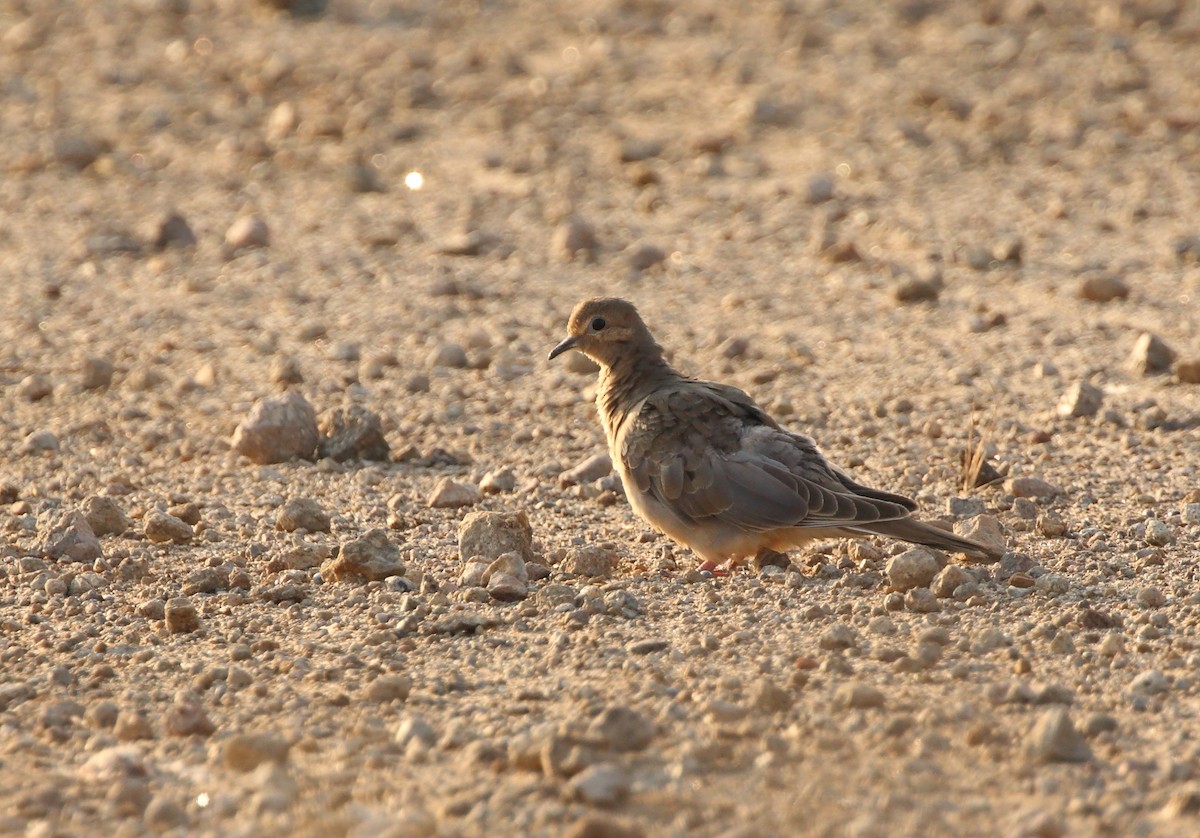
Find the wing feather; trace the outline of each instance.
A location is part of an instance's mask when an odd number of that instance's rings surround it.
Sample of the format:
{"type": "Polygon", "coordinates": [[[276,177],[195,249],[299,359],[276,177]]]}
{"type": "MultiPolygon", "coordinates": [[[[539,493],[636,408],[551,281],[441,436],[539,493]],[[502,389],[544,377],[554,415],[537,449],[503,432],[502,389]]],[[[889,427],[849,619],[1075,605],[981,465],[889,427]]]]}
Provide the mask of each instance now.
{"type": "Polygon", "coordinates": [[[736,388],[695,381],[686,381],[648,396],[621,436],[620,456],[637,489],[670,506],[684,518],[699,521],[717,521],[754,532],[797,527],[823,528],[869,524],[905,518],[915,505],[905,497],[864,487],[828,463],[809,438],[780,429],[746,394],[736,388]]]}

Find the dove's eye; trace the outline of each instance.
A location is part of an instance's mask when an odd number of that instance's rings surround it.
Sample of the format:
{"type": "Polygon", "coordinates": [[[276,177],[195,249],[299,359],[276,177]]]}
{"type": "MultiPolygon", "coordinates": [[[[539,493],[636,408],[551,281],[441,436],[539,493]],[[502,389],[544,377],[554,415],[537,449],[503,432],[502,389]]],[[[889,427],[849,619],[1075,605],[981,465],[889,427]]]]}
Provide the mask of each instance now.
{"type": "Polygon", "coordinates": [[[606,328],[607,323],[605,319],[601,317],[596,317],[591,320],[590,327],[592,331],[600,331],[606,328]]]}

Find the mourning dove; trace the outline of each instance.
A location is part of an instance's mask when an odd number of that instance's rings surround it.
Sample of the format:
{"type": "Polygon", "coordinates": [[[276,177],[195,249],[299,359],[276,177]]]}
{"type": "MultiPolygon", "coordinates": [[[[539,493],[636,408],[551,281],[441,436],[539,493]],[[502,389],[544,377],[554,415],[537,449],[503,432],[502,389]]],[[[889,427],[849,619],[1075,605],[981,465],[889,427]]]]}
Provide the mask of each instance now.
{"type": "Polygon", "coordinates": [[[596,298],[579,303],[569,319],[568,336],[549,353],[550,360],[571,349],[580,350],[600,365],[597,407],[612,457],[632,508],[652,526],[703,558],[702,570],[716,570],[723,562],[734,568],[738,561],[765,550],[784,551],[818,539],[880,535],[991,561],[1000,558],[996,550],[910,517],[917,505],[907,497],[866,487],[829,462],[809,437],[784,429],[744,392],[731,386],[689,378],[673,369],[631,302],[614,298],[596,298]]]}

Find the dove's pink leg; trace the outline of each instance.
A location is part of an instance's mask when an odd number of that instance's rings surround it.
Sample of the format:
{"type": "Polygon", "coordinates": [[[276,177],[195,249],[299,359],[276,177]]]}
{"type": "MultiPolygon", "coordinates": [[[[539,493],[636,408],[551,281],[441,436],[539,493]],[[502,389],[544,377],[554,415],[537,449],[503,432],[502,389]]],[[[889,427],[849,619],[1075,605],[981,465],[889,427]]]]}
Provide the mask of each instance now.
{"type": "Polygon", "coordinates": [[[722,567],[719,562],[710,559],[705,561],[699,566],[699,570],[703,572],[707,571],[715,576],[728,576],[730,573],[730,568],[722,567]]]}

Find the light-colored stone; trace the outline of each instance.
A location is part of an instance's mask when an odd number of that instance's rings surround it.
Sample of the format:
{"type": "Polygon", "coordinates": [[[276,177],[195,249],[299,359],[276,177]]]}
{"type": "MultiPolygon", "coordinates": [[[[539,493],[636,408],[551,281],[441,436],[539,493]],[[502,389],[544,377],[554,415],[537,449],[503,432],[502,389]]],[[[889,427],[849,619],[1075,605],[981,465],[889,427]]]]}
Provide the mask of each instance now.
{"type": "Polygon", "coordinates": [[[22,379],[17,388],[21,397],[33,403],[49,397],[53,394],[53,384],[47,376],[40,374],[32,374],[22,379]]]}
{"type": "Polygon", "coordinates": [[[882,708],[886,702],[884,694],[877,688],[869,684],[857,682],[840,685],[835,694],[834,702],[837,706],[852,709],[873,709],[882,708]]]}
{"type": "Polygon", "coordinates": [[[432,350],[428,357],[428,365],[435,368],[464,369],[469,366],[469,359],[465,349],[460,345],[453,343],[445,343],[432,350]]]}
{"type": "Polygon", "coordinates": [[[535,559],[532,528],[524,511],[512,513],[508,512],[485,511],[473,513],[466,516],[459,528],[458,536],[460,557],[465,561],[479,557],[491,562],[508,552],[515,552],[527,563],[535,559]]]}
{"type": "Polygon", "coordinates": [[[190,542],[194,536],[194,531],[191,525],[174,516],[156,510],[147,513],[143,519],[143,526],[147,538],[154,543],[169,543],[184,544],[190,542]]]}
{"type": "Polygon", "coordinates": [[[43,429],[30,432],[23,440],[18,452],[23,455],[33,455],[48,452],[54,453],[59,451],[60,445],[57,435],[48,429],[43,429]]]}
{"type": "Polygon", "coordinates": [[[1176,378],[1180,383],[1189,384],[1200,384],[1200,358],[1192,358],[1178,361],[1175,366],[1175,374],[1176,378]]]}
{"type": "Polygon", "coordinates": [[[471,484],[457,482],[451,478],[445,476],[436,485],[428,500],[428,506],[432,508],[458,508],[475,505],[482,500],[482,494],[478,487],[471,484]]]}
{"type": "Polygon", "coordinates": [[[414,741],[418,741],[427,747],[431,747],[437,742],[437,734],[434,728],[420,715],[412,714],[403,718],[394,730],[393,740],[404,747],[414,741]]]}
{"type": "Polygon", "coordinates": [[[1132,695],[1153,696],[1168,692],[1171,687],[1170,681],[1160,670],[1152,669],[1141,672],[1133,678],[1129,685],[1128,690],[1132,695]]]}
{"type": "Polygon", "coordinates": [[[942,608],[933,591],[925,587],[918,587],[910,590],[905,594],[904,603],[907,610],[917,613],[934,613],[940,611],[942,608]]]}
{"type": "Polygon", "coordinates": [[[225,236],[225,242],[226,252],[231,255],[246,249],[267,247],[270,243],[270,232],[266,222],[256,216],[245,216],[235,221],[227,230],[225,236]]]}
{"type": "Polygon", "coordinates": [[[132,526],[132,521],[124,513],[115,500],[105,495],[95,495],[86,499],[81,507],[81,511],[95,535],[99,537],[122,534],[132,526]]]}
{"type": "Polygon", "coordinates": [[[1167,546],[1175,541],[1175,537],[1169,526],[1164,522],[1158,519],[1151,519],[1146,522],[1145,529],[1145,540],[1148,545],[1155,546],[1167,546]]]}
{"type": "Polygon", "coordinates": [[[504,493],[513,491],[516,486],[516,477],[511,468],[503,467],[486,473],[480,481],[479,487],[482,492],[490,495],[504,493]]]}
{"type": "Polygon", "coordinates": [[[282,463],[295,458],[313,459],[319,437],[316,413],[306,399],[294,390],[284,394],[260,399],[235,431],[232,441],[233,448],[257,464],[282,463]]]}
{"type": "Polygon", "coordinates": [[[834,624],[821,633],[818,639],[818,644],[821,649],[835,651],[856,648],[858,644],[857,636],[853,629],[844,623],[839,622],[834,624]]]}
{"type": "Polygon", "coordinates": [[[278,734],[267,732],[235,733],[218,744],[220,762],[228,769],[242,773],[247,773],[268,762],[282,764],[288,761],[291,746],[287,739],[278,734]]]}
{"type": "Polygon", "coordinates": [[[1103,391],[1086,381],[1078,381],[1073,384],[1065,391],[1056,408],[1058,415],[1065,418],[1093,417],[1098,413],[1103,403],[1103,391]]]}
{"type": "Polygon", "coordinates": [[[572,797],[592,805],[604,807],[617,805],[628,796],[630,789],[630,779],[627,771],[618,765],[611,763],[599,763],[586,768],[571,779],[567,788],[572,797]]]}
{"type": "Polygon", "coordinates": [[[1036,762],[1047,763],[1059,762],[1078,763],[1090,761],[1093,755],[1089,745],[1075,727],[1066,708],[1055,707],[1044,712],[1028,735],[1026,741],[1026,751],[1030,758],[1036,762]]]}
{"type": "Polygon", "coordinates": [[[200,621],[197,609],[188,597],[175,597],[165,601],[164,616],[168,631],[173,634],[191,633],[199,629],[200,621]]]}
{"type": "Polygon", "coordinates": [[[1018,476],[1006,479],[1003,485],[1004,491],[1018,498],[1030,498],[1049,499],[1062,494],[1062,489],[1057,486],[1039,478],[1030,476],[1018,476]]]}
{"type": "Polygon", "coordinates": [[[616,751],[640,751],[645,749],[653,740],[657,732],[656,724],[643,713],[630,707],[622,705],[613,705],[608,707],[592,720],[588,728],[589,735],[603,742],[608,749],[616,751]]]}
{"type": "Polygon", "coordinates": [[[43,556],[60,561],[83,562],[91,562],[103,556],[102,546],[85,517],[77,511],[69,511],[58,514],[51,522],[48,530],[39,542],[39,551],[43,556]]]}
{"type": "Polygon", "coordinates": [[[526,582],[508,573],[492,573],[487,584],[487,590],[493,599],[505,602],[511,602],[524,599],[528,591],[528,586],[526,582]]]}
{"type": "Polygon", "coordinates": [[[914,547],[890,559],[887,563],[885,570],[890,585],[895,591],[903,592],[919,587],[927,587],[941,568],[940,562],[926,549],[919,547],[914,547]]]}
{"type": "Polygon", "coordinates": [[[1002,527],[999,521],[995,516],[988,514],[982,514],[956,523],[954,528],[956,533],[971,540],[993,549],[998,554],[1003,553],[1006,546],[1006,538],[1002,527]]]}
{"type": "Polygon", "coordinates": [[[604,453],[591,456],[576,466],[563,472],[559,476],[559,483],[562,487],[585,483],[589,483],[609,475],[612,470],[612,462],[610,456],[604,453]]]}
{"type": "Polygon", "coordinates": [[[968,584],[974,581],[968,572],[956,565],[946,565],[933,579],[929,587],[937,598],[949,598],[953,596],[955,591],[962,585],[968,584]]]}
{"type": "Polygon", "coordinates": [[[411,678],[405,675],[391,674],[377,676],[366,688],[366,696],[368,700],[378,703],[387,703],[395,701],[406,702],[414,685],[411,678]]]}
{"type": "Polygon", "coordinates": [[[153,730],[149,720],[142,711],[129,708],[119,711],[113,726],[113,733],[119,741],[128,742],[154,738],[153,730]]]}
{"type": "Polygon", "coordinates": [[[312,532],[329,532],[331,528],[331,516],[316,499],[306,498],[292,498],[285,503],[279,514],[276,524],[276,528],[289,532],[302,529],[312,532]]]}
{"type": "Polygon", "coordinates": [[[571,261],[579,257],[592,258],[597,247],[597,240],[594,226],[578,216],[570,216],[556,227],[551,239],[550,250],[553,257],[566,261],[571,261]]]}
{"type": "Polygon", "coordinates": [[[216,728],[204,709],[197,701],[177,701],[165,712],[164,727],[167,733],[176,736],[208,736],[213,734],[216,728]]]}
{"type": "Polygon", "coordinates": [[[1085,278],[1079,285],[1079,296],[1086,300],[1101,303],[1107,303],[1114,300],[1127,298],[1130,293],[1130,287],[1124,280],[1117,276],[1110,274],[1102,274],[1102,275],[1085,278]]]}
{"type": "Polygon", "coordinates": [[[406,567],[397,547],[391,543],[385,530],[375,527],[360,538],[341,545],[337,556],[323,563],[321,567],[321,573],[326,582],[357,582],[382,581],[390,577],[404,575],[406,567]]]}
{"type": "Polygon", "coordinates": [[[1165,372],[1169,370],[1176,357],[1175,351],[1159,337],[1146,331],[1140,335],[1132,350],[1129,361],[1130,366],[1133,371],[1142,375],[1148,375],[1165,372]]]}
{"type": "Polygon", "coordinates": [[[574,575],[601,578],[605,578],[612,575],[619,561],[619,555],[615,548],[605,545],[590,545],[586,546],[571,548],[562,564],[562,569],[574,575]]]}

